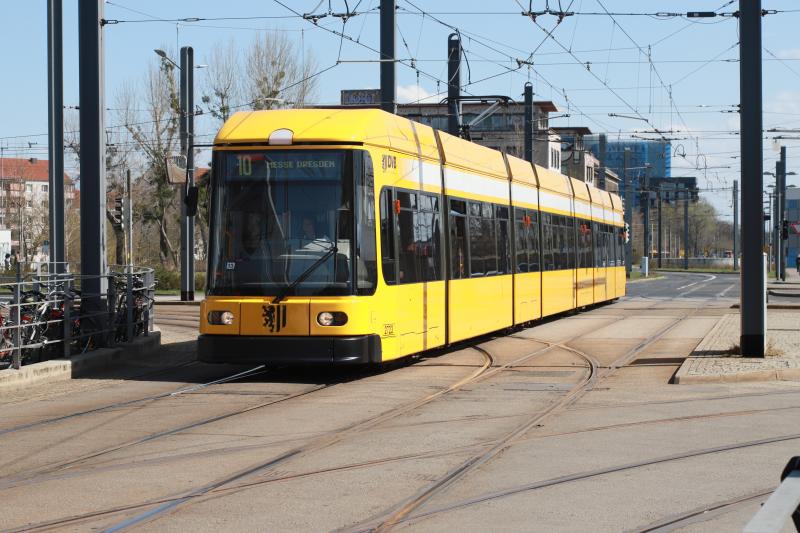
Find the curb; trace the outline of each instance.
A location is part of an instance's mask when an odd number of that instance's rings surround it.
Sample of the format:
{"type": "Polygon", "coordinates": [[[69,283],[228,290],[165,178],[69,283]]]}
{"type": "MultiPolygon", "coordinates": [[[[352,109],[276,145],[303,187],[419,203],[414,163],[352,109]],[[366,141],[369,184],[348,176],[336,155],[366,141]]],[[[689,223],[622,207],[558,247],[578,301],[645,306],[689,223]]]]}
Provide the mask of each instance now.
{"type": "Polygon", "coordinates": [[[779,370],[774,369],[743,372],[728,374],[702,375],[687,375],[688,367],[693,361],[705,358],[694,358],[690,357],[685,360],[673,378],[672,383],[681,385],[690,384],[727,383],[766,381],[796,381],[800,380],[800,368],[785,369],[779,370]]]}
{"type": "Polygon", "coordinates": [[[200,301],[186,301],[174,300],[160,301],[156,300],[153,304],[160,306],[195,306],[199,307],[202,302],[200,301]]]}
{"type": "Polygon", "coordinates": [[[800,293],[792,293],[782,292],[776,291],[772,289],[768,289],[768,294],[775,296],[794,298],[800,298],[800,293]]]}
{"type": "Polygon", "coordinates": [[[151,352],[160,346],[161,332],[155,329],[147,336],[137,337],[132,343],[112,348],[103,348],[75,356],[70,359],[51,360],[24,366],[20,370],[8,369],[0,370],[0,391],[4,391],[22,388],[40,384],[69,380],[99,369],[114,367],[121,362],[138,358],[151,352]]]}
{"type": "MultiPolygon", "coordinates": [[[[767,304],[767,309],[788,310],[800,310],[800,304],[767,304]]],[[[732,304],[731,309],[739,309],[740,305],[737,303],[736,304],[732,304]]]]}

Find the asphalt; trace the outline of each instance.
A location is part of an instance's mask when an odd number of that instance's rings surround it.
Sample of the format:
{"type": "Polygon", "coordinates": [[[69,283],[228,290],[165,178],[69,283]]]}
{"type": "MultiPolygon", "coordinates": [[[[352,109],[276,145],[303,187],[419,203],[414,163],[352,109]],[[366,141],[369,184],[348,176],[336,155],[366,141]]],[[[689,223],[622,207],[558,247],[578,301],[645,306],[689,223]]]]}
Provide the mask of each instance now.
{"type": "Polygon", "coordinates": [[[708,532],[740,530],[766,497],[761,495],[740,505],[722,505],[774,487],[788,458],[797,453],[800,382],[670,384],[677,369],[737,301],[737,276],[669,273],[662,279],[632,283],[618,302],[565,316],[379,371],[266,369],[224,382],[212,383],[248,368],[193,364],[196,307],[180,307],[162,315],[163,365],[142,372],[95,376],[0,398],[0,439],[4,452],[0,465],[0,496],[6,504],[0,516],[0,530],[280,531],[362,531],[374,528],[419,531],[643,531],[655,524],[693,513],[701,518],[671,529],[708,532]]]}
{"type": "Polygon", "coordinates": [[[650,298],[684,298],[717,300],[724,299],[739,299],[740,278],[738,274],[716,274],[665,272],[657,273],[662,278],[650,279],[640,279],[628,284],[627,289],[628,296],[650,298]]]}

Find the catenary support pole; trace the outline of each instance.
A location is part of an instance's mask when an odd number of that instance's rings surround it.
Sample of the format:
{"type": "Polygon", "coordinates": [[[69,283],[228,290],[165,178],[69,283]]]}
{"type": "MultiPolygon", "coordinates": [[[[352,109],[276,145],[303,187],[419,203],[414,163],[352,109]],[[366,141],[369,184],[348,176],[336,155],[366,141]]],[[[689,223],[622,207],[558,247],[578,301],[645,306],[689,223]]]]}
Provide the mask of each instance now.
{"type": "Polygon", "coordinates": [[[683,203],[684,210],[683,237],[684,259],[684,270],[689,270],[689,210],[688,210],[690,199],[690,195],[689,191],[684,191],[684,205],[683,203]]]}
{"type": "Polygon", "coordinates": [[[63,102],[62,0],[47,0],[48,12],[47,24],[48,34],[48,131],[49,172],[48,177],[49,187],[48,191],[49,225],[49,256],[51,263],[51,272],[58,273],[63,271],[65,258],[64,227],[64,159],[63,102]]]}
{"type": "MultiPolygon", "coordinates": [[[[778,244],[780,240],[780,233],[779,210],[778,205],[779,201],[777,190],[770,197],[771,203],[769,208],[770,210],[770,222],[772,223],[771,242],[770,250],[772,253],[772,261],[774,265],[775,276],[776,280],[780,279],[779,258],[779,248],[778,244]]],[[[776,164],[776,176],[780,175],[780,160],[776,164]]]]}
{"type": "Polygon", "coordinates": [[[395,76],[396,68],[395,60],[396,28],[396,0],[380,0],[380,76],[381,98],[381,109],[391,113],[396,113],[396,80],[395,76]]]}
{"type": "Polygon", "coordinates": [[[181,149],[186,157],[186,184],[181,199],[181,243],[180,250],[181,272],[181,301],[194,301],[194,218],[188,216],[185,201],[186,193],[194,184],[194,85],[193,74],[194,70],[193,47],[185,46],[180,49],[180,106],[181,110],[180,131],[180,139],[181,149]]]}
{"type": "Polygon", "coordinates": [[[780,146],[780,168],[779,179],[776,187],[776,191],[778,195],[778,201],[776,217],[779,227],[777,244],[778,258],[778,268],[779,276],[782,281],[786,281],[786,260],[785,239],[783,239],[782,226],[786,216],[786,177],[787,173],[786,154],[786,146],[780,146]]]}
{"type": "Polygon", "coordinates": [[[625,204],[624,219],[628,233],[627,240],[625,247],[626,275],[630,278],[632,266],[633,252],[632,248],[633,238],[633,225],[632,221],[633,199],[632,181],[628,170],[630,163],[630,149],[625,147],[623,158],[623,181],[625,188],[625,204]]]}
{"type": "Polygon", "coordinates": [[[524,156],[525,160],[532,163],[533,161],[533,90],[531,82],[526,82],[524,86],[524,156]]]}
{"type": "Polygon", "coordinates": [[[455,33],[448,35],[448,133],[456,136],[460,136],[460,107],[458,99],[460,95],[460,73],[461,43],[459,35],[455,33]]]}
{"type": "Polygon", "coordinates": [[[765,288],[763,261],[763,216],[762,193],[763,189],[762,94],[762,45],[761,30],[762,0],[739,0],[740,45],[740,119],[742,214],[742,270],[740,300],[741,322],[740,348],[743,355],[761,357],[765,355],[765,331],[766,327],[764,294],[765,288]]]}
{"type": "Polygon", "coordinates": [[[128,266],[132,266],[134,263],[133,250],[133,222],[132,209],[133,205],[132,198],[132,188],[131,173],[130,169],[126,169],[125,206],[124,214],[125,218],[125,227],[127,231],[126,248],[126,259],[128,266]]]}
{"type": "Polygon", "coordinates": [[[663,247],[662,214],[662,193],[660,185],[657,191],[657,202],[658,200],[657,209],[657,232],[658,230],[657,241],[658,253],[657,264],[658,268],[662,268],[663,247]]]}
{"type": "Polygon", "coordinates": [[[733,183],[733,269],[738,270],[738,208],[739,201],[738,180],[734,180],[733,183]]]}
{"type": "Polygon", "coordinates": [[[82,288],[81,311],[89,331],[99,331],[105,328],[102,295],[106,294],[107,279],[100,277],[106,274],[106,248],[105,233],[106,189],[104,103],[104,58],[102,32],[102,21],[104,17],[104,0],[80,0],[78,5],[79,41],[79,98],[81,134],[80,170],[81,180],[80,235],[82,288]]]}
{"type": "Polygon", "coordinates": [[[652,247],[652,243],[650,221],[650,180],[652,169],[651,165],[647,164],[645,170],[644,184],[641,191],[641,199],[643,210],[643,221],[644,239],[643,243],[644,247],[644,255],[648,260],[648,265],[651,255],[652,247]]]}

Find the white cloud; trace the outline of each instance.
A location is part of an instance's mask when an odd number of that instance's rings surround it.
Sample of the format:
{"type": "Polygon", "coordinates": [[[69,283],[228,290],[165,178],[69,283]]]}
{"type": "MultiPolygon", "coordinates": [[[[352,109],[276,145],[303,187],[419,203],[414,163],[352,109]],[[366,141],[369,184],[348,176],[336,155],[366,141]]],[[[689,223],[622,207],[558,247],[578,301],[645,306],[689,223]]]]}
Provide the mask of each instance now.
{"type": "Polygon", "coordinates": [[[396,90],[398,103],[403,103],[431,101],[434,96],[422,87],[417,85],[399,85],[396,90]]]}

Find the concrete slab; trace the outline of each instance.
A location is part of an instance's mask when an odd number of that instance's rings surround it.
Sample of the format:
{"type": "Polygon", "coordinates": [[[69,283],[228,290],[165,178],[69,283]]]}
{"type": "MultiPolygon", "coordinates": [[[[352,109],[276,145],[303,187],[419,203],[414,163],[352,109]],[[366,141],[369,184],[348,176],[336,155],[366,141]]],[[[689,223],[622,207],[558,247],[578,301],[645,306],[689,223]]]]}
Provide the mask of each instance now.
{"type": "Polygon", "coordinates": [[[672,380],[676,384],[783,380],[800,380],[800,331],[798,327],[800,312],[770,310],[767,319],[767,348],[768,356],[764,358],[753,358],[741,357],[738,353],[739,328],[740,314],[730,313],[723,316],[697,346],[691,357],[687,358],[672,380]]]}
{"type": "Polygon", "coordinates": [[[23,388],[45,383],[63,381],[82,376],[87,372],[110,367],[121,362],[136,359],[159,348],[161,335],[160,331],[153,331],[147,336],[138,337],[131,343],[121,344],[113,348],[102,348],[83,354],[76,355],[69,359],[60,359],[41,362],[23,366],[19,370],[13,369],[7,369],[0,371],[0,392],[23,388]]]}

